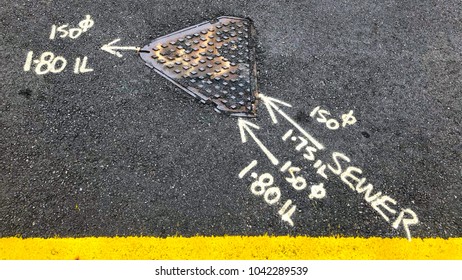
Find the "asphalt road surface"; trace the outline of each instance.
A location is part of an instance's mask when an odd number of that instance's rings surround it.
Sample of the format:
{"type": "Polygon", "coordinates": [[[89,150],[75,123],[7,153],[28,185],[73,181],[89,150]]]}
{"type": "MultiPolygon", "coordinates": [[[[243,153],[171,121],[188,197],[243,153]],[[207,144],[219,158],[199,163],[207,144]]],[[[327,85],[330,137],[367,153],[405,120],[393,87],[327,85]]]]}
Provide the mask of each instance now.
{"type": "Polygon", "coordinates": [[[2,1],[0,13],[0,237],[113,236],[275,235],[417,237],[460,237],[462,230],[462,146],[461,142],[462,76],[462,5],[460,1],[197,1],[2,1]],[[134,50],[121,50],[122,58],[101,50],[103,45],[119,38],[118,46],[143,47],[156,38],[220,16],[250,18],[256,28],[258,84],[260,93],[293,106],[278,105],[281,111],[273,110],[276,125],[263,101],[259,102],[256,119],[245,119],[261,129],[252,128],[255,139],[246,131],[247,143],[242,142],[237,118],[216,113],[210,105],[201,104],[146,66],[134,50]],[[300,128],[319,142],[325,149],[316,149],[315,160],[306,159],[311,142],[298,149],[304,136],[300,128]],[[45,51],[61,60],[45,75],[46,65],[37,70],[37,61],[45,51]],[[95,24],[82,33],[77,29],[64,38],[57,28],[67,24],[62,30],[77,28],[88,14],[95,24]],[[88,72],[74,73],[75,61],[79,58],[81,67],[85,56],[88,72]],[[240,179],[238,174],[254,160],[259,163],[240,179]],[[258,141],[278,160],[278,165],[270,161],[258,141]],[[361,188],[371,183],[368,199],[361,188]],[[291,128],[293,135],[281,140],[291,128]],[[292,166],[281,171],[288,160],[292,166]],[[50,39],[54,24],[56,35],[50,39]]]}

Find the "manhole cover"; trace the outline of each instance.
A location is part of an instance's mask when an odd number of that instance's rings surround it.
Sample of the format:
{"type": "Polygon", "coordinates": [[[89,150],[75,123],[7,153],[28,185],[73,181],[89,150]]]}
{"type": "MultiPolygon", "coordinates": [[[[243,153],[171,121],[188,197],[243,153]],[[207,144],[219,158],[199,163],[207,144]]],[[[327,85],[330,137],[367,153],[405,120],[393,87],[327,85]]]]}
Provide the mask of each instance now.
{"type": "Polygon", "coordinates": [[[257,88],[255,56],[253,38],[255,33],[251,20],[233,17],[220,17],[213,21],[198,24],[156,39],[141,49],[140,55],[147,65],[192,96],[204,103],[210,103],[215,105],[215,110],[239,117],[254,117],[256,113],[257,88]]]}

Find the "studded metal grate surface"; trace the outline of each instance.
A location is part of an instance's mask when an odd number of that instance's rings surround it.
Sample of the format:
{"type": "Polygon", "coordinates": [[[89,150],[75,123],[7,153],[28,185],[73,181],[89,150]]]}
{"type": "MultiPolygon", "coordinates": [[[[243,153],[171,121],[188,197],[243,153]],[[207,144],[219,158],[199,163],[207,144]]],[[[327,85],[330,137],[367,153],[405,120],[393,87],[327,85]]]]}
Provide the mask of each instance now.
{"type": "Polygon", "coordinates": [[[214,21],[202,23],[156,39],[141,49],[140,55],[147,65],[152,68],[191,95],[205,103],[211,103],[215,105],[215,110],[239,117],[254,117],[256,113],[257,85],[255,56],[253,42],[254,29],[251,20],[232,17],[220,17],[214,21]]]}

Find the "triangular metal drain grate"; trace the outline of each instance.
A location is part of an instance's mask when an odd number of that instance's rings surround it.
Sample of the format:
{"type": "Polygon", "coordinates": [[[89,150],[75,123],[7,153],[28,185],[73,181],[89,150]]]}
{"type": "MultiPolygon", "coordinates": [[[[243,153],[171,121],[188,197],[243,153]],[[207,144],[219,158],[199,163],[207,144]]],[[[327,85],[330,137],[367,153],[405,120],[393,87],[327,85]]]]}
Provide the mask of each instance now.
{"type": "Polygon", "coordinates": [[[254,117],[256,113],[257,85],[256,76],[256,67],[253,37],[255,33],[251,20],[232,17],[220,17],[214,21],[198,24],[156,39],[141,49],[140,55],[147,65],[185,91],[189,94],[199,99],[204,103],[211,103],[215,105],[217,111],[240,117],[254,117]]]}

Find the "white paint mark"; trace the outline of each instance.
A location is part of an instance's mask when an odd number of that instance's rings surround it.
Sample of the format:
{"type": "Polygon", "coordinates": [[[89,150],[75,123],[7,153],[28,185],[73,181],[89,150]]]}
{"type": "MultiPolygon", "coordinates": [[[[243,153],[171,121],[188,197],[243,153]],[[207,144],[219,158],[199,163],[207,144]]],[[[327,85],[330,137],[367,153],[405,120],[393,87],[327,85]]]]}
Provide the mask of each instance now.
{"type": "Polygon", "coordinates": [[[114,46],[112,45],[120,41],[120,39],[116,39],[111,42],[102,46],[101,49],[105,51],[118,57],[122,57],[122,54],[118,51],[116,50],[132,50],[139,51],[140,49],[139,47],[129,46],[121,47],[123,46],[114,46]]]}
{"type": "Polygon", "coordinates": [[[277,111],[279,108],[273,103],[278,103],[284,106],[288,107],[292,107],[293,106],[289,104],[271,97],[266,97],[265,95],[261,94],[260,95],[260,96],[264,103],[269,113],[274,124],[277,124],[278,122],[272,107],[274,107],[277,111]]]}
{"type": "Polygon", "coordinates": [[[258,174],[255,172],[251,172],[253,173],[249,176],[255,179],[259,178],[258,177],[258,174]]]}
{"type": "Polygon", "coordinates": [[[319,183],[321,184],[311,186],[311,192],[309,196],[310,199],[315,199],[313,198],[320,199],[324,198],[326,194],[326,189],[325,191],[324,185],[323,183],[319,183]]]}
{"type": "Polygon", "coordinates": [[[75,39],[81,35],[82,33],[82,29],[78,28],[72,28],[70,29],[69,30],[69,36],[71,39],[75,39]]]}
{"type": "MultiPolygon", "coordinates": [[[[239,176],[240,180],[241,179],[252,169],[258,164],[257,160],[253,160],[248,166],[241,170],[241,171],[238,176],[239,176]]],[[[252,173],[251,177],[253,174],[257,174],[256,173],[252,173]]]]}
{"type": "MultiPolygon", "coordinates": [[[[340,128],[340,122],[333,118],[328,118],[331,114],[329,111],[322,109],[321,110],[319,105],[311,111],[310,116],[310,117],[315,118],[317,114],[316,122],[317,121],[320,123],[325,123],[327,128],[331,130],[336,130],[340,128]]],[[[355,124],[357,120],[356,119],[353,115],[353,110],[350,110],[349,113],[341,115],[342,124],[341,127],[346,127],[347,125],[351,125],[355,124]]]]}
{"type": "Polygon", "coordinates": [[[333,167],[329,164],[327,165],[330,170],[336,175],[340,175],[342,173],[342,169],[340,164],[339,162],[339,158],[349,163],[351,160],[345,155],[341,153],[337,152],[333,152],[332,157],[336,166],[335,168],[333,167]]]}
{"type": "MultiPolygon", "coordinates": [[[[366,178],[361,178],[362,170],[353,166],[348,166],[344,169],[341,164],[350,163],[350,158],[343,154],[338,152],[333,152],[332,155],[333,164],[325,164],[320,160],[316,160],[315,153],[319,150],[324,149],[323,145],[315,140],[302,128],[279,108],[277,103],[286,106],[291,107],[289,104],[267,96],[260,94],[261,98],[269,112],[274,123],[277,123],[275,112],[276,111],[289,122],[307,138],[293,136],[293,129],[288,130],[282,137],[283,142],[289,139],[295,142],[299,139],[301,142],[294,148],[298,151],[305,149],[304,158],[310,161],[314,162],[313,167],[317,169],[317,174],[328,180],[328,178],[325,172],[327,168],[336,175],[351,189],[358,193],[364,195],[364,199],[385,221],[389,222],[394,217],[392,227],[396,229],[402,224],[407,236],[411,241],[411,234],[408,226],[417,224],[419,221],[416,214],[410,209],[402,209],[396,218],[397,211],[392,207],[397,204],[396,200],[379,192],[373,193],[374,189],[373,185],[366,182],[366,178]],[[314,147],[307,145],[310,140],[314,147]]],[[[274,179],[268,172],[260,176],[251,186],[252,193],[259,196],[263,196],[267,204],[271,205],[275,204],[279,201],[281,196],[280,190],[277,186],[272,186],[274,179]]],[[[301,168],[292,166],[292,161],[287,161],[280,169],[282,173],[288,171],[291,177],[285,177],[286,181],[290,183],[295,190],[302,190],[306,188],[306,180],[302,177],[295,174],[301,170],[301,168]]],[[[318,105],[310,114],[311,118],[318,114],[317,122],[326,123],[327,128],[334,130],[340,128],[340,122],[331,118],[326,118],[331,114],[327,111],[321,109],[318,105]]],[[[256,138],[251,129],[251,128],[260,129],[257,125],[239,119],[238,123],[241,134],[241,139],[244,144],[247,141],[246,130],[255,141],[266,154],[265,150],[271,155],[264,145],[256,138]]],[[[292,205],[292,200],[288,199],[278,212],[282,220],[293,226],[292,216],[296,209],[296,205],[292,205]]],[[[309,199],[323,199],[326,195],[326,190],[323,183],[310,186],[309,199]]],[[[351,109],[348,114],[343,114],[341,125],[343,127],[354,124],[358,120],[353,116],[353,112],[351,109]]],[[[257,179],[257,174],[253,173],[253,177],[257,179]]]]}
{"type": "Polygon", "coordinates": [[[359,178],[352,174],[354,173],[351,172],[359,173],[357,174],[362,174],[362,170],[359,169],[359,168],[351,166],[349,166],[340,176],[341,180],[351,188],[349,189],[356,190],[354,184],[349,181],[348,179],[351,179],[356,182],[359,182],[359,178]]]}
{"type": "Polygon", "coordinates": [[[26,60],[24,67],[24,71],[26,72],[31,70],[32,61],[33,57],[33,51],[30,51],[27,53],[26,60]]]}
{"type": "Polygon", "coordinates": [[[314,164],[313,167],[317,169],[318,168],[322,165],[322,161],[321,160],[317,160],[314,164]]]}
{"type": "Polygon", "coordinates": [[[74,72],[75,74],[91,72],[94,71],[93,69],[89,68],[87,68],[87,58],[86,56],[81,60],[78,56],[76,59],[74,66],[74,72]]]}
{"type": "Polygon", "coordinates": [[[288,211],[288,209],[292,203],[292,200],[288,199],[279,211],[279,215],[281,215],[281,219],[286,222],[290,224],[292,226],[294,226],[294,222],[292,221],[291,217],[295,211],[296,210],[296,206],[294,204],[288,211]]]}
{"type": "Polygon", "coordinates": [[[68,27],[68,24],[64,24],[66,25],[62,25],[57,28],[57,31],[60,32],[61,32],[60,38],[64,38],[68,36],[69,32],[65,29],[68,27]]]}
{"type": "MultiPolygon", "coordinates": [[[[344,183],[351,189],[355,191],[359,194],[364,193],[364,200],[370,204],[371,206],[385,221],[390,222],[390,217],[396,214],[398,212],[391,206],[397,204],[396,200],[386,195],[383,195],[382,192],[377,192],[373,195],[373,185],[369,183],[366,186],[366,178],[360,178],[362,170],[353,166],[348,166],[344,171],[339,162],[339,159],[350,163],[350,159],[342,153],[334,152],[332,156],[335,162],[335,168],[328,164],[328,167],[334,174],[339,175],[343,183],[344,183]]],[[[410,209],[401,210],[401,211],[396,219],[392,224],[393,228],[397,229],[401,223],[403,224],[408,240],[411,240],[411,234],[408,226],[417,224],[419,221],[416,214],[410,209]],[[411,216],[409,219],[404,219],[405,213],[411,216]]]]}
{"type": "MultiPolygon", "coordinates": [[[[317,169],[317,174],[321,175],[323,178],[328,179],[328,178],[325,172],[326,166],[327,165],[323,165],[321,160],[317,160],[314,164],[313,167],[317,169]]],[[[314,158],[313,159],[314,161],[314,158]]]]}
{"type": "MultiPolygon", "coordinates": [[[[46,52],[42,53],[35,67],[35,73],[38,75],[43,75],[49,73],[49,72],[54,73],[58,73],[62,71],[66,67],[67,63],[66,59],[65,59],[61,56],[56,56],[51,52],[46,52]]],[[[29,67],[25,67],[30,69],[30,65],[27,66],[29,67]]],[[[29,56],[32,52],[29,52],[28,55],[29,56]]]]}
{"type": "Polygon", "coordinates": [[[293,129],[291,129],[287,131],[282,138],[283,140],[284,141],[285,141],[292,135],[293,131],[293,129]]]}
{"type": "Polygon", "coordinates": [[[366,178],[361,178],[363,179],[359,180],[355,188],[358,193],[361,193],[365,192],[364,197],[365,201],[370,203],[371,202],[375,200],[382,195],[382,192],[378,192],[374,195],[372,195],[373,187],[373,185],[369,183],[364,187],[362,187],[362,186],[366,180],[366,178]]]}
{"type": "Polygon", "coordinates": [[[292,177],[287,177],[285,178],[287,182],[291,183],[292,186],[295,190],[300,191],[306,188],[307,184],[305,179],[304,178],[300,176],[296,176],[295,173],[299,172],[301,169],[297,167],[293,167],[289,168],[289,173],[291,176],[292,177]]]}
{"type": "Polygon", "coordinates": [[[375,201],[371,202],[371,205],[388,223],[390,219],[389,218],[379,207],[380,206],[384,209],[393,214],[397,213],[396,212],[396,210],[390,208],[387,204],[387,202],[389,202],[394,205],[396,205],[397,202],[389,196],[384,195],[379,198],[378,197],[375,201]]]}
{"type": "Polygon", "coordinates": [[[289,104],[271,97],[268,97],[260,93],[260,97],[264,103],[266,107],[270,113],[273,123],[277,123],[277,120],[274,113],[273,109],[275,110],[283,117],[288,121],[298,130],[312,143],[320,150],[324,149],[324,146],[308,133],[298,124],[282,111],[276,104],[277,103],[278,103],[284,106],[291,107],[293,107],[289,104]]]}
{"type": "Polygon", "coordinates": [[[276,203],[280,200],[281,194],[280,189],[277,187],[271,187],[267,189],[264,195],[264,200],[265,200],[267,204],[272,205],[276,203]]]}
{"type": "Polygon", "coordinates": [[[52,25],[51,33],[50,34],[49,39],[51,40],[55,39],[56,33],[56,25],[52,25]]]}
{"type": "Polygon", "coordinates": [[[80,57],[77,57],[75,60],[74,68],[74,72],[75,74],[79,74],[80,62],[80,57]]]}
{"type": "Polygon", "coordinates": [[[325,172],[326,168],[326,165],[323,165],[318,168],[316,173],[323,177],[323,178],[328,179],[328,178],[325,172]]]}
{"type": "Polygon", "coordinates": [[[350,110],[348,114],[343,114],[341,118],[342,118],[342,127],[345,127],[347,125],[352,125],[356,123],[357,121],[357,120],[353,115],[353,110],[350,110]]]}
{"type": "Polygon", "coordinates": [[[329,114],[331,113],[326,110],[321,109],[321,110],[318,111],[319,116],[316,120],[321,123],[326,123],[327,121],[327,116],[331,115],[329,114]]]}
{"type": "Polygon", "coordinates": [[[413,225],[418,224],[419,220],[415,212],[410,209],[402,209],[397,219],[393,222],[392,227],[396,229],[398,229],[400,223],[402,222],[404,228],[407,236],[408,240],[411,241],[411,236],[409,228],[409,225],[413,225]],[[411,219],[403,219],[405,214],[407,214],[411,215],[411,219]]]}
{"type": "Polygon", "coordinates": [[[327,128],[331,130],[337,130],[340,126],[339,122],[337,120],[333,119],[329,119],[326,123],[327,128]]]}
{"type": "Polygon", "coordinates": [[[317,113],[320,108],[320,106],[318,106],[314,108],[310,114],[310,118],[311,116],[313,118],[317,113]]]}
{"type": "Polygon", "coordinates": [[[307,150],[307,153],[305,153],[304,152],[303,157],[306,159],[310,161],[314,161],[315,160],[315,156],[314,154],[317,150],[316,148],[311,146],[307,146],[305,149],[306,152],[307,150]]]}
{"type": "Polygon", "coordinates": [[[250,135],[260,148],[270,160],[271,161],[273,165],[278,165],[279,163],[278,159],[266,148],[263,144],[254,134],[251,129],[251,127],[255,129],[259,129],[260,128],[256,125],[252,123],[239,118],[238,121],[238,126],[240,131],[242,144],[243,143],[247,143],[247,139],[245,131],[250,135]]]}
{"type": "Polygon", "coordinates": [[[281,168],[280,171],[282,172],[286,172],[287,170],[291,165],[292,164],[291,161],[287,161],[281,168]]]}
{"type": "Polygon", "coordinates": [[[83,30],[81,31],[86,32],[89,28],[93,27],[94,23],[94,21],[92,20],[90,15],[86,15],[84,21],[83,19],[80,23],[79,21],[79,27],[83,30]]]}
{"type": "Polygon", "coordinates": [[[253,182],[250,187],[252,193],[257,196],[260,196],[264,194],[266,190],[266,188],[272,185],[274,181],[274,179],[272,175],[268,173],[261,174],[257,181],[253,182]]]}
{"type": "Polygon", "coordinates": [[[305,138],[301,137],[298,137],[298,139],[302,142],[298,145],[297,145],[295,149],[298,151],[299,151],[308,144],[308,142],[305,138]]]}
{"type": "Polygon", "coordinates": [[[52,25],[50,34],[49,39],[53,41],[56,37],[57,33],[60,33],[59,37],[64,38],[68,37],[72,39],[76,39],[77,38],[84,33],[94,25],[94,21],[92,20],[90,15],[86,15],[84,19],[78,23],[79,27],[72,28],[68,29],[69,25],[70,24],[66,24],[60,25],[58,28],[56,25],[52,25]]]}
{"type": "MultiPolygon", "coordinates": [[[[27,53],[26,61],[24,67],[24,71],[30,71],[33,69],[37,75],[44,75],[50,73],[54,73],[54,74],[62,72],[66,68],[67,64],[67,60],[61,56],[57,56],[53,53],[48,51],[42,53],[38,59],[34,59],[34,54],[32,50],[27,53]]],[[[87,67],[88,59],[85,55],[82,60],[80,57],[75,58],[74,71],[75,74],[91,72],[95,70],[87,67]]]]}
{"type": "MultiPolygon", "coordinates": [[[[273,185],[274,181],[274,177],[268,173],[264,173],[259,176],[257,180],[253,182],[250,186],[250,190],[254,195],[259,196],[263,196],[264,201],[269,205],[273,205],[278,204],[281,198],[281,191],[279,187],[273,185]]],[[[292,203],[289,199],[284,205],[278,212],[281,216],[281,220],[288,222],[293,227],[293,222],[291,218],[296,208],[295,204],[291,209],[287,210],[292,203]]],[[[249,166],[253,166],[257,165],[252,163],[257,162],[254,160],[246,167],[240,172],[240,178],[244,177],[250,170],[249,166]]],[[[258,175],[255,172],[250,176],[253,177],[258,175]]]]}

